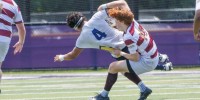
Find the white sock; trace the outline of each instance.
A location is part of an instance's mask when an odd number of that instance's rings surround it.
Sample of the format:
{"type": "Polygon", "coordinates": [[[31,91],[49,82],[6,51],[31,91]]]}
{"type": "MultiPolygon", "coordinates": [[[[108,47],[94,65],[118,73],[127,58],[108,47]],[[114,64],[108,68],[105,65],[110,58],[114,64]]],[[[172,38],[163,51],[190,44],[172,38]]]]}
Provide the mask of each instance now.
{"type": "Polygon", "coordinates": [[[147,88],[143,82],[142,81],[138,83],[138,86],[140,90],[140,92],[144,92],[146,89],[147,88]]]}
{"type": "Polygon", "coordinates": [[[100,94],[102,95],[100,96],[107,97],[108,97],[109,91],[103,90],[102,90],[100,94]]]}

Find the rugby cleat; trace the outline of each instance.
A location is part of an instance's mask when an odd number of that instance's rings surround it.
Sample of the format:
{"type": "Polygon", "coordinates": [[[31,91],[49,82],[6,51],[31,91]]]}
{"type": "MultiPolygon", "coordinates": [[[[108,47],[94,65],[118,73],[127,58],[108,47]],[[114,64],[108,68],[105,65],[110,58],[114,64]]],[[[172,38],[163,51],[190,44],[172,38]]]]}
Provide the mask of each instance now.
{"type": "Polygon", "coordinates": [[[166,71],[170,71],[173,70],[173,66],[171,62],[167,62],[167,63],[163,65],[164,67],[165,72],[166,71]]]}
{"type": "Polygon", "coordinates": [[[152,90],[148,88],[147,87],[145,91],[140,93],[140,98],[137,100],[146,100],[148,96],[152,93],[152,90]]]}
{"type": "Polygon", "coordinates": [[[159,62],[164,63],[169,62],[169,57],[165,54],[159,54],[159,62]]]}
{"type": "Polygon", "coordinates": [[[104,97],[100,94],[97,94],[97,95],[89,99],[90,100],[110,100],[109,97],[104,97]]]}

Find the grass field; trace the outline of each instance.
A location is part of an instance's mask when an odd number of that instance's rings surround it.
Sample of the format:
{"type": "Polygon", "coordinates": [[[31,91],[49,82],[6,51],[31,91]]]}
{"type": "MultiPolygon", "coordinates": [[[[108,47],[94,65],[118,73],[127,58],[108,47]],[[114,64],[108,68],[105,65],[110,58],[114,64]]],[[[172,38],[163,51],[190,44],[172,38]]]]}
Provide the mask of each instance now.
{"type": "MultiPolygon", "coordinates": [[[[107,73],[106,70],[95,71],[87,70],[77,71],[35,71],[13,72],[5,72],[3,78],[1,86],[2,92],[0,95],[0,100],[88,100],[89,97],[93,96],[103,88],[107,73]]],[[[148,73],[144,74],[140,76],[147,85],[152,88],[153,92],[147,100],[200,100],[200,68],[190,69],[176,69],[172,71],[155,71],[148,73]]],[[[110,93],[110,100],[137,100],[139,94],[139,90],[137,86],[131,82],[121,75],[120,74],[118,80],[112,89],[110,93]]]]}

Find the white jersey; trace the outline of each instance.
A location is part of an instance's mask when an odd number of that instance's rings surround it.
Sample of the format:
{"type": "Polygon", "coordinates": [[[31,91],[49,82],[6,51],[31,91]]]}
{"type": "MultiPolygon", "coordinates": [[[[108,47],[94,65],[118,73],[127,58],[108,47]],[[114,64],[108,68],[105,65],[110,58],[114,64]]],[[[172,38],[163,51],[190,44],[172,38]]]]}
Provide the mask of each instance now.
{"type": "Polygon", "coordinates": [[[157,52],[157,47],[154,41],[147,31],[138,23],[134,20],[130,26],[128,27],[127,31],[124,35],[124,39],[125,43],[128,47],[131,55],[132,54],[133,54],[137,52],[141,55],[141,57],[145,59],[146,60],[150,60],[156,57],[157,57],[158,53],[157,55],[158,50],[157,52]]]}
{"type": "Polygon", "coordinates": [[[200,0],[196,0],[196,10],[199,10],[200,8],[200,0]]]}
{"type": "Polygon", "coordinates": [[[3,4],[2,10],[0,14],[0,40],[1,42],[5,42],[9,43],[11,39],[12,33],[12,24],[15,23],[15,24],[22,23],[23,21],[21,13],[19,8],[17,4],[12,0],[1,0],[0,3],[3,4]]]}
{"type": "Polygon", "coordinates": [[[99,11],[93,15],[91,19],[87,22],[84,25],[81,32],[79,37],[78,38],[76,42],[76,47],[81,48],[95,48],[99,49],[101,45],[102,46],[105,46],[114,48],[119,49],[123,49],[125,46],[123,39],[123,32],[119,31],[118,30],[113,28],[109,26],[109,24],[105,21],[108,16],[105,10],[101,10],[103,11],[99,11]]]}

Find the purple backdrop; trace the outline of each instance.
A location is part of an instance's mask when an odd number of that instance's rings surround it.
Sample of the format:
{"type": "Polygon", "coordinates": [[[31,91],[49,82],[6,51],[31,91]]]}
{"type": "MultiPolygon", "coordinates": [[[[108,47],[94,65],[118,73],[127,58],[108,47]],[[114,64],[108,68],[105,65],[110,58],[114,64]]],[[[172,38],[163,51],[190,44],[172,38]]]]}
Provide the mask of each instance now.
{"type": "MultiPolygon", "coordinates": [[[[32,69],[55,68],[88,68],[96,66],[103,67],[107,67],[114,60],[108,52],[92,49],[85,49],[79,57],[72,61],[66,61],[61,63],[53,61],[55,54],[63,54],[68,52],[73,49],[76,40],[78,36],[78,33],[64,25],[33,25],[31,26],[26,26],[27,35],[23,51],[22,50],[21,54],[13,55],[13,49],[12,47],[19,38],[15,35],[13,36],[11,44],[11,48],[10,48],[5,61],[3,65],[3,69],[32,69]]],[[[192,27],[192,23],[159,23],[155,24],[143,24],[146,29],[150,32],[157,44],[160,53],[167,53],[174,65],[200,65],[199,54],[199,49],[200,47],[199,43],[195,42],[193,39],[192,27]]],[[[14,27],[14,33],[16,30],[14,27]]]]}

